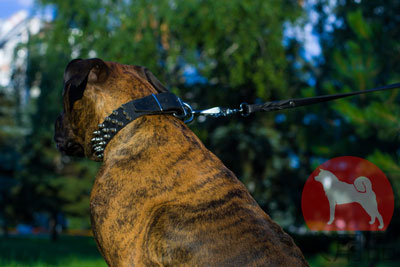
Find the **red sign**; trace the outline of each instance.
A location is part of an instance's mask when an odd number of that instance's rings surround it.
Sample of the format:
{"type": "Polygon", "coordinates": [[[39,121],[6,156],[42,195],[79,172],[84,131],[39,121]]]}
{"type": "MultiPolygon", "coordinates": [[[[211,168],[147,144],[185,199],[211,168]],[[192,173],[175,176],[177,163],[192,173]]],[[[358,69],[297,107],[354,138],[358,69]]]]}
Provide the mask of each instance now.
{"type": "Polygon", "coordinates": [[[343,230],[352,231],[382,231],[387,228],[392,218],[394,207],[394,198],[392,188],[384,173],[374,164],[362,158],[347,156],[330,159],[315,169],[306,182],[302,195],[302,210],[305,221],[310,230],[316,230],[341,231],[343,230]]]}

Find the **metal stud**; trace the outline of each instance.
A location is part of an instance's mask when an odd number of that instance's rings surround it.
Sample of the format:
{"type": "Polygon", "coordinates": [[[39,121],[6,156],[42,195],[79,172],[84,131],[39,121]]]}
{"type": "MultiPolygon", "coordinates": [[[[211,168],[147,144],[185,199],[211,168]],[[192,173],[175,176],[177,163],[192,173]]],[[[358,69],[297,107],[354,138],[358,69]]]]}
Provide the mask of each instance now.
{"type": "Polygon", "coordinates": [[[97,158],[103,158],[104,154],[99,154],[98,156],[97,154],[97,158]]]}
{"type": "Polygon", "coordinates": [[[95,135],[100,135],[101,132],[97,130],[92,133],[95,135]]]}
{"type": "Polygon", "coordinates": [[[105,127],[105,125],[101,123],[101,124],[98,125],[98,126],[100,129],[105,127]]]}
{"type": "Polygon", "coordinates": [[[125,115],[126,117],[127,113],[124,109],[123,114],[124,115],[125,115]]]}
{"type": "Polygon", "coordinates": [[[118,123],[118,120],[114,119],[113,119],[110,121],[114,124],[118,123]]]}
{"type": "Polygon", "coordinates": [[[129,116],[126,116],[126,119],[130,121],[131,120],[133,119],[129,116]]]}
{"type": "Polygon", "coordinates": [[[105,139],[109,139],[111,136],[107,134],[105,135],[104,136],[105,139]]]}
{"type": "Polygon", "coordinates": [[[107,143],[103,141],[101,142],[99,142],[98,145],[101,146],[105,146],[107,143]]]}
{"type": "Polygon", "coordinates": [[[99,137],[95,137],[91,139],[91,142],[99,142],[105,140],[103,138],[99,137]]]}
{"type": "Polygon", "coordinates": [[[119,127],[120,126],[124,126],[123,122],[118,122],[119,127]]]}
{"type": "Polygon", "coordinates": [[[104,128],[101,130],[105,133],[107,133],[111,130],[108,128],[104,128]]]}
{"type": "Polygon", "coordinates": [[[99,146],[97,147],[95,147],[94,150],[98,152],[100,152],[104,151],[104,148],[99,146]]]}
{"type": "Polygon", "coordinates": [[[107,117],[106,116],[105,121],[110,122],[111,120],[111,118],[110,117],[107,117]]]}
{"type": "Polygon", "coordinates": [[[111,113],[116,116],[118,115],[118,111],[116,110],[115,110],[111,113]]]}
{"type": "Polygon", "coordinates": [[[113,133],[114,133],[118,130],[116,128],[112,128],[109,130],[113,133]]]}

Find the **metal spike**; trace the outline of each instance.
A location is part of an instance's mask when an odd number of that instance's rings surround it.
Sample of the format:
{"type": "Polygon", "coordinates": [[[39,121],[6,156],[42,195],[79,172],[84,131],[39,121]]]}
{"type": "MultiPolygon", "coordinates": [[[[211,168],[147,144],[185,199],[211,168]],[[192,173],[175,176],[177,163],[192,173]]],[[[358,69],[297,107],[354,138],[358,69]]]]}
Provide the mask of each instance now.
{"type": "Polygon", "coordinates": [[[99,143],[99,142],[92,144],[93,149],[99,146],[100,146],[99,143]]]}

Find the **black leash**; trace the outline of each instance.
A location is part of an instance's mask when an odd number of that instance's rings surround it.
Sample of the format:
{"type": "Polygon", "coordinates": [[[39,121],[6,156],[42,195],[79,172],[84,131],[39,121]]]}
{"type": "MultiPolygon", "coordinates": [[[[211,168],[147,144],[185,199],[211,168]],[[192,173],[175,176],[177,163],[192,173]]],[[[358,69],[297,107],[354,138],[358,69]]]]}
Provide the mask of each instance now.
{"type": "Polygon", "coordinates": [[[354,92],[295,99],[267,102],[263,104],[252,104],[242,103],[238,109],[225,108],[221,107],[215,107],[204,110],[195,110],[188,104],[184,102],[178,97],[172,93],[165,93],[153,94],[140,99],[134,100],[122,105],[105,118],[104,122],[98,125],[98,129],[93,133],[92,143],[93,151],[98,158],[103,158],[103,152],[106,146],[114,135],[115,135],[130,122],[144,115],[170,114],[181,119],[186,123],[192,122],[196,115],[210,116],[214,117],[227,116],[235,114],[240,114],[245,117],[252,113],[261,111],[266,112],[286,109],[326,102],[341,98],[357,95],[393,89],[400,88],[400,83],[393,84],[372,89],[354,92]]]}
{"type": "Polygon", "coordinates": [[[307,98],[293,99],[277,101],[267,102],[263,104],[255,104],[247,106],[247,112],[248,114],[260,111],[264,111],[265,112],[285,109],[303,106],[321,103],[341,98],[357,95],[393,89],[400,88],[400,83],[396,83],[389,85],[375,88],[367,90],[353,92],[345,93],[330,95],[319,96],[307,98]]]}
{"type": "Polygon", "coordinates": [[[261,104],[252,104],[242,103],[239,109],[233,109],[217,107],[205,110],[194,110],[190,109],[188,113],[192,115],[184,122],[188,122],[192,121],[195,115],[200,115],[211,116],[215,117],[226,116],[238,113],[243,116],[247,116],[255,112],[266,112],[286,109],[321,103],[341,98],[357,95],[393,89],[400,88],[400,83],[395,83],[390,85],[379,87],[367,90],[353,92],[319,96],[307,98],[289,99],[288,100],[272,101],[261,104]]]}

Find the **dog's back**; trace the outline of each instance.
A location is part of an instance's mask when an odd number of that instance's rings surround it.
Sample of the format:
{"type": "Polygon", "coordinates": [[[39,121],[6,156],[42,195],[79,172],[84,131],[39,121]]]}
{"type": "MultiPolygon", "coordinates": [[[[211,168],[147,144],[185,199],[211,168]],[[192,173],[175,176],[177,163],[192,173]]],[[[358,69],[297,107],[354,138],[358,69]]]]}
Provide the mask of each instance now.
{"type": "Polygon", "coordinates": [[[97,178],[92,194],[91,207],[93,218],[93,227],[104,255],[110,265],[127,265],[133,264],[148,266],[156,265],[161,266],[264,266],[273,265],[294,266],[307,265],[300,251],[288,235],[262,211],[243,185],[220,161],[217,157],[207,150],[194,134],[181,122],[172,117],[160,116],[152,116],[139,119],[130,126],[131,129],[123,132],[127,136],[121,136],[121,142],[110,144],[110,152],[97,178]]]}

